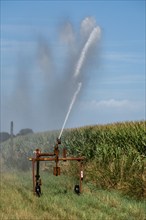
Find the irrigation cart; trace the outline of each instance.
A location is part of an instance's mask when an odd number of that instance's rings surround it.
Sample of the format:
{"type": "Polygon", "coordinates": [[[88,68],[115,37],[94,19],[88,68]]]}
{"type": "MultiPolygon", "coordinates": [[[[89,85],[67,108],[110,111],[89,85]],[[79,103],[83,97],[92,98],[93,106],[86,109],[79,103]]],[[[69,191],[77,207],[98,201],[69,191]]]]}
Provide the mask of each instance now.
{"type": "Polygon", "coordinates": [[[61,161],[77,161],[80,163],[79,176],[79,185],[75,185],[74,191],[78,194],[80,194],[82,190],[83,172],[83,162],[84,158],[82,157],[66,157],[67,152],[65,147],[64,149],[63,147],[63,153],[62,157],[59,157],[59,144],[61,144],[61,139],[57,138],[57,141],[55,146],[54,147],[54,152],[50,153],[43,153],[38,149],[35,150],[35,157],[31,158],[28,159],[31,161],[32,161],[32,170],[33,188],[33,193],[38,196],[42,195],[41,194],[41,185],[42,185],[40,177],[40,162],[43,161],[54,161],[56,165],[53,169],[53,173],[55,176],[59,176],[60,174],[60,168],[58,165],[60,160],[61,161]]]}

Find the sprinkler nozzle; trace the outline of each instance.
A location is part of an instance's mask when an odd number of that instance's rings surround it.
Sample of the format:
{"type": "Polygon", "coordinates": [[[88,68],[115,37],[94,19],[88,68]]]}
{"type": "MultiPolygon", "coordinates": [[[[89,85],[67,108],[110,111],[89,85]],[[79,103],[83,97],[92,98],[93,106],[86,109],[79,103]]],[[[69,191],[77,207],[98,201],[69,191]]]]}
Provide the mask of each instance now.
{"type": "Polygon", "coordinates": [[[57,144],[61,144],[61,138],[57,138],[57,144]]]}

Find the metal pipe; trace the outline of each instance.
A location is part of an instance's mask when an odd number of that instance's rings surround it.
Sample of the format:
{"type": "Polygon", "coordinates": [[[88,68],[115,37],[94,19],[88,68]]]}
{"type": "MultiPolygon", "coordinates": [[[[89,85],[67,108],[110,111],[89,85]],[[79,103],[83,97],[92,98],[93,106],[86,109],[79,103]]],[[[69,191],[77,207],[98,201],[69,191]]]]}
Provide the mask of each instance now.
{"type": "Polygon", "coordinates": [[[39,161],[37,161],[36,164],[36,183],[38,181],[40,176],[39,173],[39,161]]]}
{"type": "Polygon", "coordinates": [[[80,169],[80,176],[79,174],[80,182],[79,184],[80,188],[80,194],[82,191],[82,184],[83,176],[83,172],[82,161],[80,161],[79,169],[80,167],[79,171],[80,169]]]}
{"type": "Polygon", "coordinates": [[[53,153],[40,153],[39,156],[55,156],[55,154],[53,153]]]}
{"type": "Polygon", "coordinates": [[[32,172],[33,186],[33,192],[35,195],[35,160],[33,158],[32,163],[32,172]]]}
{"type": "MultiPolygon", "coordinates": [[[[57,160],[60,161],[73,160],[74,162],[74,160],[78,161],[82,161],[85,159],[83,158],[78,158],[69,157],[65,158],[58,158],[57,160]]],[[[56,161],[56,159],[55,157],[53,158],[29,158],[29,160],[33,160],[34,159],[36,161],[56,161]]]]}

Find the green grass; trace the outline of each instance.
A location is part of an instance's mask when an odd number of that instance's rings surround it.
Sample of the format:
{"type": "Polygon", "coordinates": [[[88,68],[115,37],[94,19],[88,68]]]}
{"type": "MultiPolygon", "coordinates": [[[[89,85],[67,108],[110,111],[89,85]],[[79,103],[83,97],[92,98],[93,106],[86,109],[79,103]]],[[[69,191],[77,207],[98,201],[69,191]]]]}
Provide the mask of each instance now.
{"type": "Polygon", "coordinates": [[[44,220],[81,220],[119,220],[146,220],[146,200],[139,201],[129,198],[123,197],[120,193],[116,191],[98,190],[92,186],[84,183],[83,186],[83,192],[80,196],[76,195],[73,191],[75,180],[65,176],[60,176],[56,177],[50,174],[51,173],[41,172],[41,176],[43,184],[42,189],[43,195],[39,198],[33,195],[32,190],[32,179],[31,172],[14,172],[8,173],[1,173],[1,203],[0,207],[1,211],[1,219],[4,220],[33,220],[37,219],[44,220]]]}

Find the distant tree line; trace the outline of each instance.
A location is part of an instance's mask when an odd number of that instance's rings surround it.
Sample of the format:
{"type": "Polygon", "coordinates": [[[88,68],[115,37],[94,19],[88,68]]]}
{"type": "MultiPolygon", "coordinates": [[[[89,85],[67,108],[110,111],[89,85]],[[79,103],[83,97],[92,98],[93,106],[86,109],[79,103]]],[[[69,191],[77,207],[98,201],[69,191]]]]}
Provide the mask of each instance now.
{"type": "Polygon", "coordinates": [[[24,129],[21,129],[17,135],[18,137],[18,135],[22,135],[33,134],[33,130],[28,128],[24,129]]]}
{"type": "MultiPolygon", "coordinates": [[[[33,134],[33,130],[28,128],[24,128],[26,129],[21,129],[18,134],[14,135],[13,136],[13,137],[25,135],[29,134],[33,134]]],[[[10,139],[11,135],[7,132],[0,132],[0,142],[3,142],[9,139],[10,139]]]]}
{"type": "Polygon", "coordinates": [[[6,132],[0,132],[0,142],[2,142],[8,140],[10,138],[10,134],[6,132]]]}

